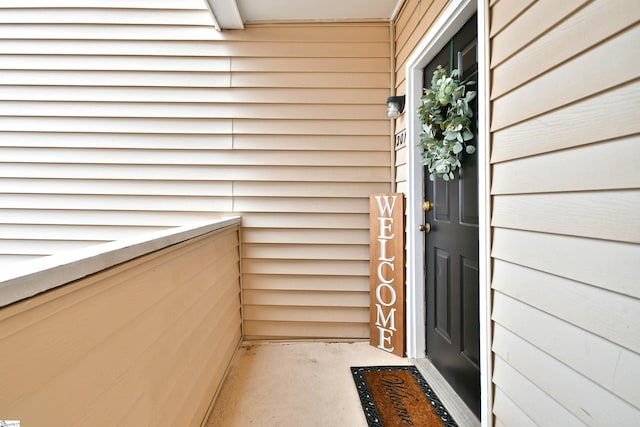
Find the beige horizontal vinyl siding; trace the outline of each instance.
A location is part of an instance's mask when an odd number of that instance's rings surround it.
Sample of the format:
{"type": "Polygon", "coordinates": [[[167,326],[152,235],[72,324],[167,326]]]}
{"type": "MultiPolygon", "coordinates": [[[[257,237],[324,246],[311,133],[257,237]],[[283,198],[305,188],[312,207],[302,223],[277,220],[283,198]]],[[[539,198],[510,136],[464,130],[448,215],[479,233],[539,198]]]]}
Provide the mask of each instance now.
{"type": "Polygon", "coordinates": [[[27,260],[76,248],[120,239],[133,235],[212,218],[212,210],[230,210],[231,184],[212,180],[192,179],[176,171],[172,177],[159,170],[158,165],[174,169],[184,160],[179,156],[192,149],[195,155],[211,152],[212,148],[231,148],[230,124],[228,120],[204,121],[205,114],[183,109],[181,95],[162,97],[173,89],[229,86],[229,57],[195,57],[161,51],[185,40],[206,40],[206,35],[216,33],[205,5],[202,1],[174,1],[88,2],[62,0],[54,2],[28,1],[3,3],[0,9],[0,225],[0,266],[15,262],[17,256],[27,260]],[[145,55],[144,49],[156,49],[155,54],[145,55]],[[177,161],[162,161],[173,155],[177,161]],[[119,54],[111,51],[126,46],[119,54]]]}
{"type": "Polygon", "coordinates": [[[31,0],[0,6],[0,204],[0,226],[13,230],[6,238],[0,234],[1,261],[43,255],[56,248],[47,241],[69,239],[65,246],[113,240],[128,234],[201,221],[233,213],[242,215],[246,244],[242,269],[247,299],[245,333],[247,338],[367,338],[368,280],[368,195],[391,189],[389,126],[384,107],[391,80],[389,23],[300,23],[248,26],[244,31],[214,31],[204,1],[137,0],[126,3],[62,0],[53,4],[31,0]],[[348,305],[338,303],[344,294],[348,305]],[[31,237],[20,237],[21,228],[31,237]]]}
{"type": "Polygon", "coordinates": [[[640,297],[636,264],[640,256],[640,175],[636,161],[640,154],[638,112],[640,65],[637,56],[629,54],[629,47],[640,44],[640,9],[635,1],[624,0],[617,2],[572,0],[565,2],[535,1],[494,2],[490,12],[491,62],[491,88],[493,273],[494,369],[495,398],[493,408],[497,425],[633,425],[640,415],[637,384],[640,380],[640,297]]]}
{"type": "Polygon", "coordinates": [[[141,257],[53,290],[0,309],[0,345],[3,349],[0,371],[3,386],[0,390],[0,412],[9,419],[19,419],[25,425],[40,426],[51,425],[62,426],[163,425],[200,426],[241,339],[239,247],[239,226],[231,226],[141,257]]]}
{"type": "MultiPolygon", "coordinates": [[[[449,0],[406,0],[403,5],[394,23],[395,73],[395,95],[406,95],[406,82],[405,69],[407,60],[424,37],[432,25],[447,5],[449,0]]],[[[406,132],[406,117],[403,115],[395,121],[395,136],[400,138],[395,147],[396,152],[395,175],[395,183],[397,191],[407,193],[407,182],[406,145],[403,141],[407,138],[399,137],[406,132]]]]}
{"type": "Polygon", "coordinates": [[[389,189],[389,127],[384,115],[384,102],[389,86],[389,27],[383,24],[351,25],[296,25],[277,28],[268,26],[252,28],[235,42],[241,50],[261,52],[262,58],[246,55],[231,58],[232,88],[247,94],[244,103],[266,102],[284,112],[275,118],[257,114],[245,114],[243,119],[234,120],[234,149],[247,158],[270,157],[277,167],[262,170],[234,183],[234,211],[243,214],[244,332],[246,339],[303,337],[314,338],[363,338],[368,336],[368,194],[389,189]],[[284,55],[273,43],[283,37],[300,41],[291,44],[284,55]],[[301,115],[308,108],[314,109],[311,114],[301,115]]]}

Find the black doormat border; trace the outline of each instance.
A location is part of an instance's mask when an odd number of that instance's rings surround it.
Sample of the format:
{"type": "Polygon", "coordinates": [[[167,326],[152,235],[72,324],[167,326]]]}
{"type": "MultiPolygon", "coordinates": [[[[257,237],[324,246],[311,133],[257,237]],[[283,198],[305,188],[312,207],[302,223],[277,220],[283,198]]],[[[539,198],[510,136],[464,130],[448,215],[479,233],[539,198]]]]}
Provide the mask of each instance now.
{"type": "Polygon", "coordinates": [[[360,399],[363,410],[369,427],[383,427],[378,410],[368,385],[363,375],[364,372],[377,372],[384,371],[389,372],[398,370],[410,372],[435,410],[445,427],[459,427],[451,415],[415,366],[405,366],[407,365],[395,366],[389,365],[385,366],[351,367],[351,371],[360,399]]]}

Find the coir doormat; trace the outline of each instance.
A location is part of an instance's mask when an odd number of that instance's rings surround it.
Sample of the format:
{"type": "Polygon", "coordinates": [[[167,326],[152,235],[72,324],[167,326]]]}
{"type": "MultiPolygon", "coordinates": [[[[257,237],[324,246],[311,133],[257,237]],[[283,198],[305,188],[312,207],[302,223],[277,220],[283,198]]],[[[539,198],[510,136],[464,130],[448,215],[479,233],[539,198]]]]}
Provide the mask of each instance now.
{"type": "Polygon", "coordinates": [[[376,366],[372,367],[350,367],[360,398],[361,402],[369,427],[403,427],[407,426],[424,427],[458,427],[453,419],[424,378],[414,366],[376,366]]]}

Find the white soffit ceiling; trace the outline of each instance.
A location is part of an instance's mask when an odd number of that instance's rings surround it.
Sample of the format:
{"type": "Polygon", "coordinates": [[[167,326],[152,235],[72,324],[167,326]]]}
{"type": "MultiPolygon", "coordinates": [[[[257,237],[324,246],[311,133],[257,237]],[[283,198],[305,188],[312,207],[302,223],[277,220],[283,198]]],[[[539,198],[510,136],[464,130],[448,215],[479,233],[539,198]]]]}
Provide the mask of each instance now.
{"type": "Polygon", "coordinates": [[[243,28],[243,23],[251,23],[275,21],[316,21],[369,20],[389,20],[394,17],[404,0],[207,0],[208,5],[221,29],[234,29],[243,28]]]}

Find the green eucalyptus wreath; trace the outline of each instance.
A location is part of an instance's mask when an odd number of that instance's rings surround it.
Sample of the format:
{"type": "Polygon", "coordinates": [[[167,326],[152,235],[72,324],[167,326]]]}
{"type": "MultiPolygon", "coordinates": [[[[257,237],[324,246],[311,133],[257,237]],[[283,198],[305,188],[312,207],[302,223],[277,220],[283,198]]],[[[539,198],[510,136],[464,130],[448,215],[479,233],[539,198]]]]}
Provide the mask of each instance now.
{"type": "Polygon", "coordinates": [[[422,125],[419,147],[423,148],[422,157],[422,164],[427,166],[432,182],[438,175],[446,181],[454,178],[454,171],[461,166],[460,157],[463,150],[468,154],[473,154],[476,147],[466,142],[473,138],[473,134],[470,129],[471,123],[472,111],[469,104],[476,95],[475,91],[466,91],[465,85],[475,83],[471,82],[460,83],[458,76],[458,70],[453,70],[448,77],[443,66],[438,66],[433,75],[430,88],[425,89],[418,112],[422,125]]]}

